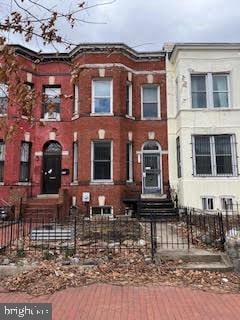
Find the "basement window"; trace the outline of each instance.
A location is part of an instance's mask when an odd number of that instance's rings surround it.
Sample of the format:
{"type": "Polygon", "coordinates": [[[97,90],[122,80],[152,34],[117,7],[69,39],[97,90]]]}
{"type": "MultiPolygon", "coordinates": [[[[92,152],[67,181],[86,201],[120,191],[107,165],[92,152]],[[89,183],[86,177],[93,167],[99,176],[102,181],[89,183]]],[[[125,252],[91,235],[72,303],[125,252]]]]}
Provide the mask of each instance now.
{"type": "Polygon", "coordinates": [[[202,197],[202,209],[205,210],[214,210],[214,201],[212,197],[202,197]]]}
{"type": "Polygon", "coordinates": [[[111,216],[113,213],[112,207],[110,206],[105,206],[101,207],[99,206],[97,207],[92,207],[91,210],[91,215],[94,216],[111,216]]]}

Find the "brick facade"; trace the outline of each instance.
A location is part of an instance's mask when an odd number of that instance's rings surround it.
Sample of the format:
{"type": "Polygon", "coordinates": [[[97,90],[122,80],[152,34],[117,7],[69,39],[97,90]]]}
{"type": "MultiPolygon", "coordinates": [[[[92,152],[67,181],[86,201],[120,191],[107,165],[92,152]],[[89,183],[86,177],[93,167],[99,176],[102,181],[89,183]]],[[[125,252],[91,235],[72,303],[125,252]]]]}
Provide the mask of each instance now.
{"type": "MultiPolygon", "coordinates": [[[[15,188],[18,192],[21,188],[27,192],[29,197],[38,195],[42,193],[43,157],[42,153],[45,143],[53,138],[62,146],[62,160],[61,167],[70,170],[70,174],[61,176],[61,189],[68,189],[71,195],[76,197],[77,204],[83,211],[87,209],[82,202],[82,192],[90,192],[90,206],[99,206],[98,196],[105,196],[105,204],[113,207],[114,214],[120,214],[124,213],[123,199],[137,197],[142,193],[142,166],[141,152],[143,144],[151,138],[160,144],[162,161],[161,172],[163,189],[160,193],[167,193],[168,183],[168,159],[166,89],[165,58],[164,53],[152,54],[140,54],[123,45],[113,46],[102,46],[80,47],[68,55],[56,58],[50,55],[38,55],[22,47],[17,48],[24,67],[23,76],[26,80],[30,77],[36,91],[41,94],[44,86],[50,84],[60,85],[62,94],[60,109],[61,121],[46,121],[40,120],[42,116],[42,102],[40,97],[34,110],[34,121],[31,123],[21,118],[17,131],[11,139],[6,142],[6,150],[4,166],[4,180],[0,187],[0,198],[10,201],[13,196],[15,188]],[[96,184],[91,181],[91,142],[99,139],[99,129],[104,130],[105,135],[104,140],[112,141],[113,155],[112,163],[113,181],[109,184],[96,184]],[[112,79],[113,89],[113,116],[97,116],[91,114],[92,102],[92,79],[112,79]],[[158,85],[160,89],[160,102],[161,118],[156,120],[141,120],[141,87],[146,84],[158,85]],[[19,183],[20,153],[21,142],[26,139],[26,133],[30,133],[31,151],[31,164],[29,185],[19,183]],[[79,113],[73,117],[73,86],[71,82],[71,63],[82,65],[78,83],[79,89],[79,113]],[[130,136],[132,136],[133,152],[133,183],[126,182],[126,146],[130,136]],[[133,118],[126,117],[126,84],[128,80],[132,85],[132,96],[133,118]],[[78,182],[72,182],[73,152],[73,143],[75,139],[78,143],[78,182]],[[41,58],[41,62],[35,63],[37,57],[41,58]],[[151,137],[150,132],[154,132],[151,137]]],[[[15,121],[17,113],[16,107],[9,102],[8,111],[8,119],[9,125],[15,121]]],[[[4,139],[0,130],[0,140],[4,139]]]]}

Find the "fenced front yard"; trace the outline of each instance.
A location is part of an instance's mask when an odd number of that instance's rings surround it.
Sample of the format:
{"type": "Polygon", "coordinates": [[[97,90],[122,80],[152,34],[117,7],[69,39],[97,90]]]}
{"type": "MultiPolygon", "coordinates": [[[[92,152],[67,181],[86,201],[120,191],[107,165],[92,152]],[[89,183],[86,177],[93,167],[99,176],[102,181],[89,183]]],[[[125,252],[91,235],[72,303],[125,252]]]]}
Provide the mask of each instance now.
{"type": "Polygon", "coordinates": [[[223,250],[226,237],[237,235],[240,229],[240,219],[239,214],[235,212],[227,215],[220,212],[214,213],[208,213],[197,210],[187,208],[180,210],[179,218],[174,220],[168,219],[157,220],[152,216],[142,221],[125,216],[113,218],[107,217],[99,217],[91,219],[80,217],[70,217],[62,222],[56,219],[51,221],[24,219],[16,221],[9,221],[3,222],[0,226],[0,247],[1,251],[12,256],[23,257],[21,256],[35,255],[42,256],[46,258],[54,258],[60,255],[71,256],[77,255],[81,258],[103,256],[109,256],[114,253],[124,252],[127,254],[133,252],[138,252],[153,259],[155,254],[158,249],[184,249],[188,250],[192,247],[214,248],[219,250],[223,250]]]}

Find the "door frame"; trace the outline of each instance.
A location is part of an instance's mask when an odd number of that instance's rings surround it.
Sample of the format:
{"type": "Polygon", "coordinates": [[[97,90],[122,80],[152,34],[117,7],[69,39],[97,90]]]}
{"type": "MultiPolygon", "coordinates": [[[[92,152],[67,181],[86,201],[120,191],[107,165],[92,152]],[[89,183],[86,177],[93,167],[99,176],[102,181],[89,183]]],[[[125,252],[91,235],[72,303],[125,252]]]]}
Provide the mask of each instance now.
{"type": "MultiPolygon", "coordinates": [[[[54,140],[49,140],[43,145],[42,152],[42,162],[41,179],[41,194],[48,194],[46,191],[45,185],[44,174],[45,165],[45,161],[48,156],[47,154],[46,156],[45,152],[47,148],[51,143],[55,143],[59,145],[61,150],[60,154],[56,153],[55,156],[59,157],[60,159],[60,164],[59,181],[59,186],[58,193],[61,186],[61,177],[62,153],[62,147],[60,143],[58,141],[54,140]]],[[[54,153],[53,155],[49,155],[50,156],[54,156],[54,153]]],[[[56,194],[58,194],[57,192],[56,194]]]]}
{"type": "MultiPolygon", "coordinates": [[[[157,154],[159,155],[159,168],[160,172],[158,176],[159,186],[159,190],[160,188],[159,194],[162,194],[163,192],[163,181],[162,162],[162,152],[161,145],[155,140],[147,140],[147,141],[143,143],[141,153],[141,166],[142,184],[142,194],[146,194],[145,192],[144,183],[143,166],[144,168],[144,154],[150,154],[148,155],[157,154]],[[144,147],[150,143],[155,143],[155,145],[159,148],[156,150],[144,150],[144,147]]],[[[151,194],[150,192],[149,194],[151,194]]]]}

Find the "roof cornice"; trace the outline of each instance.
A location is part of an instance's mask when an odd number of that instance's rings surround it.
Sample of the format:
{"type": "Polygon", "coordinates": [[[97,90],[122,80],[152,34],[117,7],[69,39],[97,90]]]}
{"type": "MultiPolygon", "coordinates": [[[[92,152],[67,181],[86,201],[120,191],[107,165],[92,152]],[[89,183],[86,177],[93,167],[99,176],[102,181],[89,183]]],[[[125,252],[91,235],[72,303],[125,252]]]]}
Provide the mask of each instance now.
{"type": "Polygon", "coordinates": [[[218,50],[240,50],[240,43],[208,43],[202,42],[204,43],[175,43],[172,50],[168,52],[169,59],[174,62],[176,58],[179,52],[179,51],[186,50],[203,50],[207,51],[218,50]]]}
{"type": "Polygon", "coordinates": [[[126,45],[122,43],[84,43],[77,46],[69,52],[55,52],[49,53],[37,52],[21,45],[9,45],[14,48],[15,48],[16,52],[21,55],[26,57],[34,61],[39,59],[41,62],[54,61],[70,61],[81,55],[85,53],[122,53],[128,56],[134,60],[146,60],[144,61],[158,60],[164,57],[166,53],[164,51],[148,52],[139,52],[126,45]]]}

